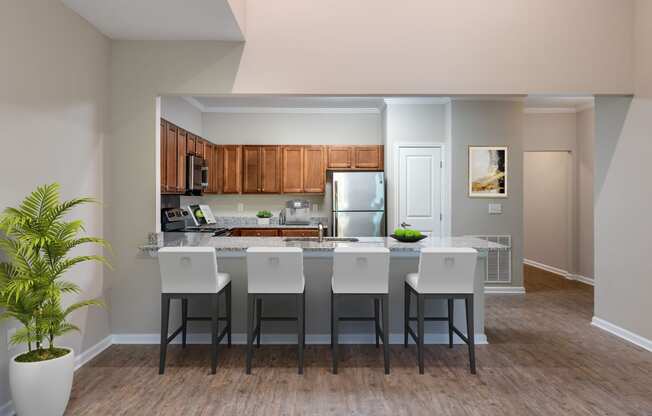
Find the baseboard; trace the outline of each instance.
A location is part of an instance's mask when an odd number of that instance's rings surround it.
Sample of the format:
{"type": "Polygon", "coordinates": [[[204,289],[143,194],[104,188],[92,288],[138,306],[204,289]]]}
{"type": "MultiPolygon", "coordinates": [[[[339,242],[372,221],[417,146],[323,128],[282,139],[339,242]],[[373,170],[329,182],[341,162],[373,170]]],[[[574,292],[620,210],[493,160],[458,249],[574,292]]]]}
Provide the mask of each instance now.
{"type": "Polygon", "coordinates": [[[0,416],[14,416],[15,414],[15,410],[13,404],[13,403],[10,399],[10,401],[0,406],[0,416]]]}
{"type": "Polygon", "coordinates": [[[591,324],[596,327],[608,332],[625,340],[651,352],[652,352],[652,340],[643,337],[623,328],[603,319],[594,316],[592,319],[591,324]]]}
{"type": "Polygon", "coordinates": [[[569,280],[573,280],[593,286],[594,286],[594,279],[584,276],[571,273],[565,270],[529,259],[523,259],[523,264],[544,270],[549,272],[555,274],[559,275],[569,280]]]}
{"type": "Polygon", "coordinates": [[[112,345],[112,336],[110,335],[105,338],[96,344],[87,349],[82,353],[75,357],[75,371],[81,367],[102,352],[112,345]]]}
{"type": "MultiPolygon", "coordinates": [[[[149,333],[151,334],[114,334],[112,337],[112,344],[160,344],[160,334],[149,333]]],[[[296,335],[290,334],[261,334],[261,343],[271,345],[296,344],[296,335]]],[[[341,344],[375,344],[375,336],[372,334],[342,334],[339,339],[341,344]]],[[[325,345],[330,344],[330,335],[326,334],[306,334],[306,344],[319,345],[325,345]]],[[[210,334],[206,333],[190,333],[187,338],[187,342],[191,344],[210,344],[210,334]]],[[[424,341],[427,344],[448,344],[448,335],[445,333],[437,333],[435,334],[426,334],[424,341]]],[[[243,333],[234,333],[232,336],[232,343],[240,345],[246,344],[246,335],[243,333]]],[[[390,334],[390,344],[403,344],[403,334],[390,334]]],[[[485,334],[475,334],[475,343],[479,345],[488,343],[487,338],[485,334]]],[[[171,342],[178,345],[181,342],[179,337],[171,342]]],[[[457,343],[463,343],[456,335],[453,342],[457,343]]]]}
{"type": "Polygon", "coordinates": [[[485,294],[525,294],[526,292],[524,287],[520,286],[521,287],[505,286],[485,286],[484,291],[485,294]]]}

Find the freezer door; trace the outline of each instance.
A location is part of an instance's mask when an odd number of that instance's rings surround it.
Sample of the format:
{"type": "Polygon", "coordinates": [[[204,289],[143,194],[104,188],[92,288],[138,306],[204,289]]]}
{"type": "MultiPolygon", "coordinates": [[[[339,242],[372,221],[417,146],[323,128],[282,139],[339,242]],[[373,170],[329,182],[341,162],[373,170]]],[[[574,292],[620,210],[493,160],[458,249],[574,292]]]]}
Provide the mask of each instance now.
{"type": "Polygon", "coordinates": [[[338,237],[376,237],[385,236],[385,215],[384,211],[366,212],[356,211],[358,212],[333,212],[333,223],[334,235],[338,237]]]}
{"type": "Polygon", "coordinates": [[[384,172],[337,172],[333,174],[333,211],[380,211],[385,209],[385,195],[384,172]]]}

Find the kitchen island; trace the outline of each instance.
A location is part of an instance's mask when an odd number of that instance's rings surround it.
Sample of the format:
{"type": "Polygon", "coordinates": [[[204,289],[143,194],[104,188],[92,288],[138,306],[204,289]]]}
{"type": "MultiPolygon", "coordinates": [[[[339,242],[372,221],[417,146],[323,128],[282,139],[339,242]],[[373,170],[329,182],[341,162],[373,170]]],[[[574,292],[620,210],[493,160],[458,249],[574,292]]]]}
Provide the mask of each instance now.
{"type": "MultiPolygon", "coordinates": [[[[235,342],[245,342],[246,301],[247,290],[245,253],[248,247],[301,247],[304,251],[304,274],[306,278],[306,343],[330,344],[330,291],[333,257],[333,250],[337,247],[365,246],[387,247],[391,252],[389,287],[390,343],[403,343],[403,304],[404,278],[407,273],[418,271],[418,260],[421,247],[473,247],[479,252],[475,276],[475,316],[476,344],[486,343],[484,332],[484,282],[487,252],[497,250],[509,250],[505,246],[474,237],[440,237],[428,238],[416,243],[402,243],[388,237],[361,237],[354,241],[335,241],[327,238],[322,241],[315,239],[292,239],[277,237],[214,237],[200,233],[164,233],[159,245],[142,247],[154,257],[161,246],[209,246],[215,248],[220,270],[231,275],[233,295],[233,330],[235,342]]],[[[373,324],[364,322],[342,322],[340,339],[341,343],[375,343],[373,324]]],[[[261,342],[272,343],[290,343],[295,341],[295,323],[265,322],[261,342]]],[[[263,314],[281,316],[295,314],[294,303],[279,298],[265,301],[263,314]]],[[[425,343],[448,343],[447,325],[441,322],[426,322],[425,343]]],[[[342,314],[348,316],[373,316],[373,304],[369,302],[352,302],[342,305],[342,314]]],[[[445,303],[432,301],[426,305],[426,315],[446,316],[445,303]]],[[[465,321],[463,301],[458,301],[455,310],[455,325],[465,329],[465,321]]],[[[191,305],[191,315],[207,314],[207,305],[191,305]]],[[[191,328],[200,333],[208,333],[207,328],[191,328]]],[[[204,336],[195,336],[198,340],[204,336]]]]}

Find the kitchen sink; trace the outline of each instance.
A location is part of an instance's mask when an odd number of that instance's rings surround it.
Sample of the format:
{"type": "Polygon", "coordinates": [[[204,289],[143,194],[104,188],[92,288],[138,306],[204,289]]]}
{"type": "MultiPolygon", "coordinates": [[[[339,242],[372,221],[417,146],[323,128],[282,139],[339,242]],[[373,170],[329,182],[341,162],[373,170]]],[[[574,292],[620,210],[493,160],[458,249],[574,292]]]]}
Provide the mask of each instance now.
{"type": "MultiPolygon", "coordinates": [[[[344,237],[325,237],[320,241],[326,242],[358,242],[359,240],[358,238],[344,237]]],[[[289,242],[319,242],[320,240],[319,237],[288,237],[283,240],[289,242]]]]}

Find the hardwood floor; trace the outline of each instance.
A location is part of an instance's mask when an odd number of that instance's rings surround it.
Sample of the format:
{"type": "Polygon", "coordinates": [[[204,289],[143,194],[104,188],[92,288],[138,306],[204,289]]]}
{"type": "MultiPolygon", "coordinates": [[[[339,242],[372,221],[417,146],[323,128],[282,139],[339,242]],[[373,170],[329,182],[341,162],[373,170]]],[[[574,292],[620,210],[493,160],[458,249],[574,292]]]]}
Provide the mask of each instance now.
{"type": "Polygon", "coordinates": [[[525,267],[527,295],[491,295],[487,297],[487,335],[491,344],[477,346],[478,376],[469,374],[466,348],[459,344],[451,350],[442,345],[426,348],[426,375],[418,376],[415,347],[391,346],[392,372],[388,377],[383,374],[382,350],[371,346],[349,346],[341,348],[340,375],[329,374],[330,352],[326,346],[307,347],[305,376],[296,375],[295,347],[263,347],[255,354],[253,376],[244,375],[244,348],[221,349],[218,374],[210,376],[208,346],[169,347],[166,375],[157,375],[158,346],[112,346],[77,372],[67,414],[78,415],[440,415],[652,415],[652,354],[591,326],[593,291],[590,286],[566,280],[538,269],[525,267]]]}

